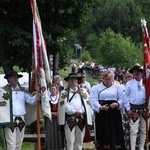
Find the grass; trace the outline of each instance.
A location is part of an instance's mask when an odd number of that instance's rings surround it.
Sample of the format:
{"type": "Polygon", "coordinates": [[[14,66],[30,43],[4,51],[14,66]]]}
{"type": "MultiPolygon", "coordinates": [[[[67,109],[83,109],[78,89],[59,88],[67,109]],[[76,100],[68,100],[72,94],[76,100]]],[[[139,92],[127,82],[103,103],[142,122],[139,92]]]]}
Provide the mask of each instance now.
{"type": "Polygon", "coordinates": [[[34,150],[34,145],[36,144],[29,142],[23,142],[21,150],[34,150]]]}
{"type": "Polygon", "coordinates": [[[67,71],[69,70],[63,71],[64,70],[60,71],[59,70],[59,75],[63,78],[67,77],[69,72],[67,71]]]}
{"type": "Polygon", "coordinates": [[[89,76],[91,77],[87,77],[87,81],[90,83],[91,87],[92,87],[92,86],[97,84],[97,77],[93,76],[89,76]]]}
{"type": "MultiPolygon", "coordinates": [[[[4,139],[3,130],[1,126],[0,129],[0,150],[7,150],[5,148],[4,139]]],[[[34,143],[27,142],[23,142],[23,144],[21,150],[34,150],[34,143]]]]}

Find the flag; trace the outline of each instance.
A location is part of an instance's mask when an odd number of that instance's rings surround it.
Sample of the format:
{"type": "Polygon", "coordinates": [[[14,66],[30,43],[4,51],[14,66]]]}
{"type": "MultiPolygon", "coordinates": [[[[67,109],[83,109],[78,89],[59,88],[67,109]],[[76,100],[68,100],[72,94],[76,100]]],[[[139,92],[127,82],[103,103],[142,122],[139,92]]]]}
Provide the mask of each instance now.
{"type": "Polygon", "coordinates": [[[149,45],[150,47],[149,42],[149,36],[147,28],[146,21],[147,20],[143,19],[141,20],[142,26],[142,36],[143,52],[143,58],[144,56],[143,63],[143,85],[145,86],[146,94],[146,117],[145,115],[146,121],[146,145],[149,141],[150,137],[149,138],[150,134],[148,117],[149,112],[148,107],[150,110],[149,106],[150,108],[150,52],[149,45]]]}
{"type": "Polygon", "coordinates": [[[148,102],[150,95],[150,55],[149,42],[150,38],[149,40],[149,36],[146,24],[146,20],[144,19],[141,20],[142,26],[143,42],[143,54],[144,58],[143,71],[143,83],[145,87],[146,91],[146,99],[148,102]]]}
{"type": "Polygon", "coordinates": [[[31,7],[33,16],[33,49],[32,54],[33,52],[33,60],[32,60],[34,65],[32,67],[33,73],[32,71],[33,75],[34,73],[33,78],[34,76],[33,81],[35,81],[34,77],[35,78],[36,76],[38,79],[38,81],[41,87],[40,96],[41,103],[43,114],[44,115],[50,119],[51,119],[51,108],[49,103],[49,99],[47,89],[47,85],[51,83],[51,78],[50,71],[51,73],[48,60],[46,47],[46,43],[43,36],[41,23],[40,18],[38,11],[38,6],[37,8],[36,0],[30,0],[31,7]]]}

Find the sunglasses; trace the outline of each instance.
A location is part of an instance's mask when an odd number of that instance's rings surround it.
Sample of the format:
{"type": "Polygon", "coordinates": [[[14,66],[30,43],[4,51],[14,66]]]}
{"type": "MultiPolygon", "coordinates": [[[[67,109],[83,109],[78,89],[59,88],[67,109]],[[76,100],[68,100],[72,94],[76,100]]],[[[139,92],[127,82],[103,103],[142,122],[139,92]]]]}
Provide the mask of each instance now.
{"type": "Polygon", "coordinates": [[[82,76],[82,78],[85,78],[85,76],[82,76]]]}

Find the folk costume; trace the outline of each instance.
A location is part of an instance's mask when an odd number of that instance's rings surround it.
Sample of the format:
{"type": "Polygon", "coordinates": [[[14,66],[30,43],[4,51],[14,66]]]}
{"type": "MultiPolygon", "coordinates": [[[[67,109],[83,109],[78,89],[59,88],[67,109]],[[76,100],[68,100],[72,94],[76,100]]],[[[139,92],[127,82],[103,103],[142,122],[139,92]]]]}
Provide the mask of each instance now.
{"type": "MultiPolygon", "coordinates": [[[[46,117],[45,119],[46,127],[46,131],[45,146],[46,150],[60,150],[64,148],[64,135],[59,125],[58,124],[58,120],[57,116],[55,119],[52,115],[52,120],[50,120],[50,119],[46,117]]],[[[50,94],[50,102],[51,108],[51,112],[57,112],[58,110],[58,102],[59,94],[58,94],[54,96],[51,96],[50,94]]]]}
{"type": "MultiPolygon", "coordinates": [[[[10,84],[9,84],[2,88],[6,91],[12,94],[12,103],[13,119],[13,123],[9,125],[5,125],[4,128],[4,133],[6,145],[6,149],[9,150],[20,150],[23,141],[25,128],[26,123],[25,122],[26,107],[25,106],[26,103],[33,105],[35,105],[36,101],[36,95],[34,96],[26,92],[18,85],[14,88],[11,87],[10,84]]],[[[6,79],[11,76],[16,76],[21,79],[22,75],[20,75],[16,72],[14,71],[9,74],[4,76],[5,80],[6,79]]]]}
{"type": "MultiPolygon", "coordinates": [[[[134,79],[131,80],[127,82],[125,90],[125,97],[124,95],[125,102],[124,106],[127,112],[128,111],[132,110],[132,116],[129,121],[130,129],[130,136],[131,150],[134,150],[136,146],[137,137],[138,131],[139,133],[139,140],[138,138],[139,146],[139,150],[144,150],[144,148],[146,137],[146,126],[145,115],[146,111],[145,100],[146,97],[145,88],[142,84],[142,80],[140,81],[139,81],[134,78],[134,79]]],[[[134,66],[133,68],[128,71],[131,73],[133,73],[134,70],[138,70],[142,72],[142,68],[139,66],[134,66]]]]}
{"type": "MultiPolygon", "coordinates": [[[[67,146],[67,150],[74,150],[72,149],[78,150],[82,150],[83,146],[83,141],[85,133],[86,125],[92,125],[92,121],[91,110],[88,99],[88,92],[83,88],[79,88],[77,85],[75,90],[74,90],[69,87],[61,92],[61,93],[58,106],[58,117],[59,125],[64,126],[64,129],[67,146]],[[82,115],[80,116],[76,116],[75,114],[76,110],[78,110],[80,111],[82,115]]],[[[75,78],[79,79],[76,74],[72,73],[65,78],[66,82],[68,79],[69,78],[75,78]]]]}
{"type": "Polygon", "coordinates": [[[117,84],[113,84],[108,87],[107,87],[102,83],[99,84],[94,86],[93,86],[90,92],[89,101],[92,102],[92,108],[95,112],[95,123],[96,131],[95,140],[96,138],[95,145],[97,150],[117,150],[115,149],[121,150],[125,150],[124,139],[123,133],[122,122],[121,113],[119,107],[121,107],[123,102],[122,96],[122,92],[119,85],[117,84]],[[109,105],[115,102],[116,102],[120,105],[119,106],[118,108],[114,108],[112,109],[109,105]],[[107,111],[103,110],[100,110],[100,107],[106,104],[110,107],[109,108],[107,111]]]}

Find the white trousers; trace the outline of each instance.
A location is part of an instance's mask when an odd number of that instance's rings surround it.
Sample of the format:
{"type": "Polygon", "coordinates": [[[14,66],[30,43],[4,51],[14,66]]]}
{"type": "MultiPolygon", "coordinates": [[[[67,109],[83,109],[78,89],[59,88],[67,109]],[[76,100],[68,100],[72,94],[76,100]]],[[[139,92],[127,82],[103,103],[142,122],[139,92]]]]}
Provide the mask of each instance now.
{"type": "Polygon", "coordinates": [[[144,147],[146,139],[146,122],[144,118],[140,115],[136,122],[134,123],[132,119],[131,118],[129,122],[130,126],[130,138],[131,150],[135,150],[136,148],[136,144],[137,134],[139,131],[139,150],[144,150],[144,147]]]}
{"type": "Polygon", "coordinates": [[[68,125],[66,124],[64,127],[65,132],[65,136],[67,144],[67,150],[82,150],[83,146],[83,142],[85,133],[85,126],[82,131],[80,130],[78,126],[75,126],[72,130],[71,132],[70,129],[68,125]]]}
{"type": "MultiPolygon", "coordinates": [[[[18,127],[15,127],[14,131],[12,132],[10,128],[7,126],[4,128],[5,141],[6,143],[6,149],[9,150],[21,150],[21,146],[23,141],[25,129],[25,126],[21,131],[21,133],[18,127]]],[[[24,120],[24,117],[21,118],[24,120]]]]}

